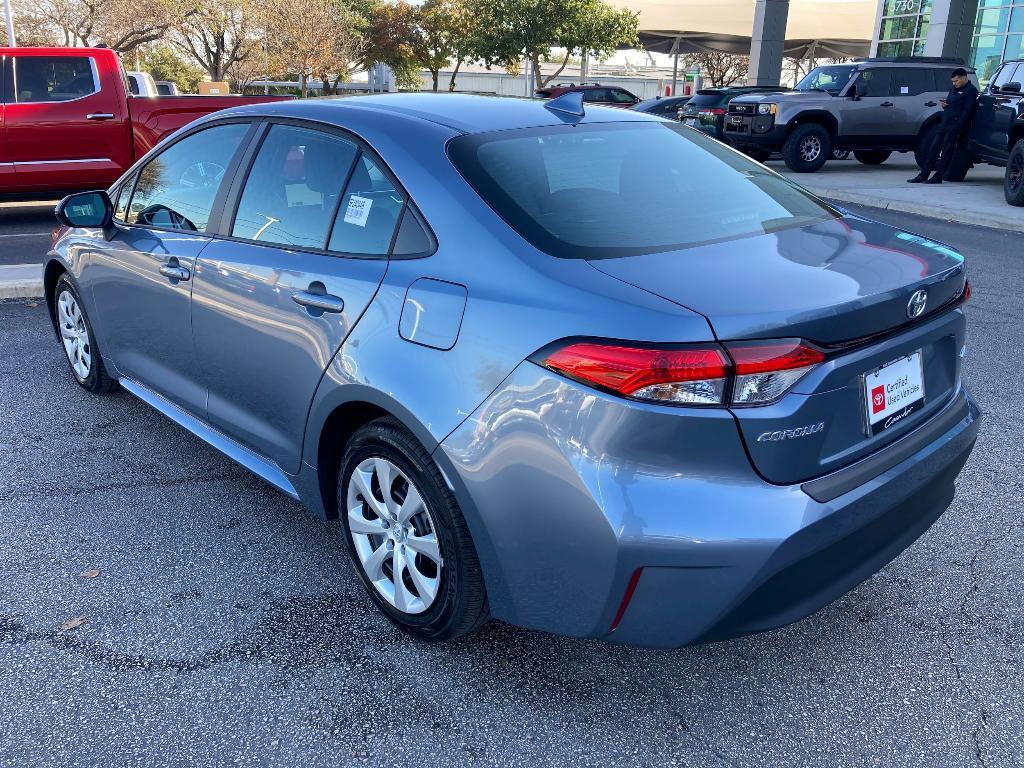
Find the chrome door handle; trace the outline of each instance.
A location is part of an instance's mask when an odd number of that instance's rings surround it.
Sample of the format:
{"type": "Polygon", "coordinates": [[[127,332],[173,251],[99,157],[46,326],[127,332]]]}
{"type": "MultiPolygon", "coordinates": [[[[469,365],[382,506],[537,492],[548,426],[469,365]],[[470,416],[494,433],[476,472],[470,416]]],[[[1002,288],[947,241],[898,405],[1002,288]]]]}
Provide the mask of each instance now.
{"type": "Polygon", "coordinates": [[[893,102],[884,102],[879,105],[882,107],[891,107],[895,106],[893,102]]]}
{"type": "Polygon", "coordinates": [[[924,104],[924,106],[929,107],[939,106],[938,105],[938,103],[934,101],[929,101],[924,104]]]}
{"type": "Polygon", "coordinates": [[[168,264],[164,264],[159,267],[159,273],[164,276],[172,280],[185,281],[190,280],[190,272],[187,268],[168,264]]]}
{"type": "Polygon", "coordinates": [[[329,294],[319,294],[306,291],[300,291],[292,294],[293,301],[300,305],[330,313],[341,313],[344,309],[344,301],[340,297],[329,294]]]}
{"type": "Polygon", "coordinates": [[[112,113],[90,113],[86,115],[86,119],[91,120],[109,120],[114,119],[115,115],[112,113]]]}

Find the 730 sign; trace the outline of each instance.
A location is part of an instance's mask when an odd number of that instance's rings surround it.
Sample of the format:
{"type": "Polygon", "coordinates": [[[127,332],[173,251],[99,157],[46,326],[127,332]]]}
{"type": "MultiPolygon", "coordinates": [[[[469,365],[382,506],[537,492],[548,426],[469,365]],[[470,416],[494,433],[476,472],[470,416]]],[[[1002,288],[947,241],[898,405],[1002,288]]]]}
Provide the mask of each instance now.
{"type": "Polygon", "coordinates": [[[887,0],[884,16],[889,16],[915,14],[919,12],[921,8],[921,0],[887,0]]]}

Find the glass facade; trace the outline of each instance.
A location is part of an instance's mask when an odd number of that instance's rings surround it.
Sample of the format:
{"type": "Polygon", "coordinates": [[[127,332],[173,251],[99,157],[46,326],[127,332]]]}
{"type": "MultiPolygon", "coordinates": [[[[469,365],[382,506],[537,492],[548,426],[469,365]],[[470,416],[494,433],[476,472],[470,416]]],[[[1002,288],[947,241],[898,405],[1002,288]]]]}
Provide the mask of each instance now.
{"type": "Polygon", "coordinates": [[[878,41],[877,56],[906,56],[923,55],[932,7],[932,0],[883,0],[881,24],[878,35],[878,41]]]}
{"type": "Polygon", "coordinates": [[[970,62],[977,71],[979,82],[985,86],[1003,60],[1021,58],[1024,54],[1024,0],[979,0],[974,39],[972,46],[970,62]]]}

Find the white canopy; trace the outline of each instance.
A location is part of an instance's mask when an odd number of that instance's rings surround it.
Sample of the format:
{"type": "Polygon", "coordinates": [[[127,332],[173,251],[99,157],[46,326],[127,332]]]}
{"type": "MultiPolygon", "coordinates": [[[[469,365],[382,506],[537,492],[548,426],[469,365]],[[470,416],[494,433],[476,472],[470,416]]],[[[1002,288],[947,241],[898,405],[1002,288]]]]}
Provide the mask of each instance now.
{"type": "MultiPolygon", "coordinates": [[[[714,50],[745,54],[750,50],[755,4],[754,0],[610,0],[613,5],[639,12],[639,26],[641,42],[647,50],[665,53],[690,53],[714,50]]],[[[823,56],[864,56],[868,54],[877,12],[877,0],[790,0],[785,50],[787,56],[802,58],[808,55],[823,56]]]]}

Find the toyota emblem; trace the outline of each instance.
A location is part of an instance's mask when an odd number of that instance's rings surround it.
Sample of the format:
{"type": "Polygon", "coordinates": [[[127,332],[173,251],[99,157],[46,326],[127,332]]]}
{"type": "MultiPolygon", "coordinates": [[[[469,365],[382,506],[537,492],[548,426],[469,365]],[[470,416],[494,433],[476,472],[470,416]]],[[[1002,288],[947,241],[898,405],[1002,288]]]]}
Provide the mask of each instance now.
{"type": "Polygon", "coordinates": [[[922,315],[926,307],[928,295],[926,289],[919,289],[911,297],[907,305],[907,317],[913,319],[922,315]]]}

